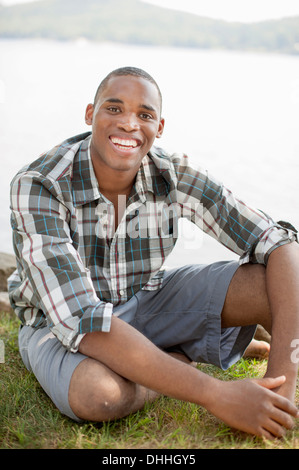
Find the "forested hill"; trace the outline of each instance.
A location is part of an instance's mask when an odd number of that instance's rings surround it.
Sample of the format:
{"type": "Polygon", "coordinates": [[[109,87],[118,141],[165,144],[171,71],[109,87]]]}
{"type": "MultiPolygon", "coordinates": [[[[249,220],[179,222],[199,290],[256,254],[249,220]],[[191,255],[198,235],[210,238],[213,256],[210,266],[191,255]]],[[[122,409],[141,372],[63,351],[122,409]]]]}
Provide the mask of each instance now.
{"type": "Polygon", "coordinates": [[[201,48],[210,49],[215,48],[254,51],[267,51],[299,55],[299,17],[250,24],[232,23],[200,17],[196,15],[170,10],[144,3],[139,0],[44,0],[42,1],[5,7],[0,6],[0,38],[45,38],[61,40],[72,40],[83,38],[94,41],[107,41],[143,45],[201,48]]]}

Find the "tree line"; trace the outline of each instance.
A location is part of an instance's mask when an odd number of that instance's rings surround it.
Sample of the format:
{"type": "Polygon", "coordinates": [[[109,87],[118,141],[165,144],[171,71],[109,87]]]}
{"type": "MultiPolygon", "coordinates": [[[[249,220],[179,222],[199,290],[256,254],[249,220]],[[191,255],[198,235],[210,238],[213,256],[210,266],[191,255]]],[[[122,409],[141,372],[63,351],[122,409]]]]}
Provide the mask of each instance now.
{"type": "Polygon", "coordinates": [[[277,20],[246,24],[216,20],[200,17],[196,15],[170,10],[144,3],[139,0],[45,0],[37,2],[16,5],[9,7],[0,6],[0,38],[43,38],[61,40],[75,40],[79,38],[85,38],[91,41],[103,41],[120,42],[126,44],[212,49],[228,49],[252,51],[268,51],[290,54],[299,54],[299,17],[288,18],[277,20]]]}

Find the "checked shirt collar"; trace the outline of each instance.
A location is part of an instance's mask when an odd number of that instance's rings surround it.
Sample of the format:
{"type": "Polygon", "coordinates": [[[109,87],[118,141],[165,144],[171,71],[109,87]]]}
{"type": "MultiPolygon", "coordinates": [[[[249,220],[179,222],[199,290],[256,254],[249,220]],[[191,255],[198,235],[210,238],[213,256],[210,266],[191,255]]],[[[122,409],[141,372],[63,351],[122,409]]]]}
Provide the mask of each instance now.
{"type": "MultiPolygon", "coordinates": [[[[147,198],[146,196],[147,192],[151,192],[156,195],[161,196],[166,196],[169,192],[170,188],[175,185],[177,178],[174,170],[167,159],[161,159],[162,150],[153,147],[149,153],[144,158],[137,174],[134,186],[135,193],[132,193],[130,199],[136,201],[137,196],[142,204],[146,203],[147,198]]],[[[75,156],[72,171],[72,183],[73,203],[75,207],[81,206],[85,204],[99,199],[103,201],[106,201],[99,188],[92,163],[90,152],[91,133],[87,133],[82,135],[83,140],[75,156]]]]}

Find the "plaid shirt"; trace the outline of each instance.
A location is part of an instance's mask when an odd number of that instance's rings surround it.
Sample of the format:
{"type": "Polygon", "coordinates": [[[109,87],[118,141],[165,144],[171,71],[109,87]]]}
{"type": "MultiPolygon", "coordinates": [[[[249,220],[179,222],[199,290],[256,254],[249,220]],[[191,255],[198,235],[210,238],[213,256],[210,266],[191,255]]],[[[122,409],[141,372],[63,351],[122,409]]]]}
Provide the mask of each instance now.
{"type": "Polygon", "coordinates": [[[85,333],[96,331],[109,331],[113,307],[128,301],[140,289],[158,289],[163,281],[163,264],[175,245],[178,234],[178,222],[181,217],[185,217],[240,256],[240,263],[251,262],[266,264],[269,255],[275,247],[293,240],[297,236],[291,230],[280,227],[262,212],[250,208],[241,201],[205,171],[192,167],[185,155],[169,155],[160,149],[153,147],[150,153],[144,157],[130,196],[126,202],[120,195],[120,203],[126,204],[125,214],[114,233],[114,206],[100,193],[91,161],[89,147],[91,133],[86,133],[67,140],[18,172],[11,184],[11,219],[14,246],[17,262],[17,270],[11,277],[8,284],[11,303],[22,323],[34,327],[48,326],[65,347],[76,353],[80,342],[85,333]]]}

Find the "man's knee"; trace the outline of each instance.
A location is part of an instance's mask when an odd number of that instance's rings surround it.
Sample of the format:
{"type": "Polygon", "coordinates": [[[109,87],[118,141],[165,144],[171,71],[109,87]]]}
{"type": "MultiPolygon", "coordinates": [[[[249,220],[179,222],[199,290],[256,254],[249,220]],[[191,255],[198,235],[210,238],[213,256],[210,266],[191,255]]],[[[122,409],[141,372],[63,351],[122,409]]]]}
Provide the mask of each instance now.
{"type": "Polygon", "coordinates": [[[261,324],[268,327],[270,319],[270,310],[266,284],[266,268],[261,265],[247,264],[239,267],[232,278],[227,294],[222,314],[222,323],[224,327],[251,324],[261,324]]]}
{"type": "Polygon", "coordinates": [[[136,391],[137,385],[119,376],[105,366],[92,359],[86,359],[79,364],[72,377],[69,389],[69,403],[72,410],[76,416],[84,420],[97,421],[106,421],[123,417],[132,412],[132,405],[135,401],[136,391]]]}

